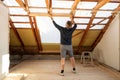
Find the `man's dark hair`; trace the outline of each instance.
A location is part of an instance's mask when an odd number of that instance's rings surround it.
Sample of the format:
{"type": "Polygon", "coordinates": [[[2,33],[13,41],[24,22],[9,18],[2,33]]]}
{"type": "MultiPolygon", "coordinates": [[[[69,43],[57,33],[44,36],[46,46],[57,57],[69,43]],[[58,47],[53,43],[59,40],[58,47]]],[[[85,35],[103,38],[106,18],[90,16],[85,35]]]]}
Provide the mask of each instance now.
{"type": "Polygon", "coordinates": [[[70,26],[72,26],[72,22],[71,21],[67,21],[67,24],[70,26]]]}

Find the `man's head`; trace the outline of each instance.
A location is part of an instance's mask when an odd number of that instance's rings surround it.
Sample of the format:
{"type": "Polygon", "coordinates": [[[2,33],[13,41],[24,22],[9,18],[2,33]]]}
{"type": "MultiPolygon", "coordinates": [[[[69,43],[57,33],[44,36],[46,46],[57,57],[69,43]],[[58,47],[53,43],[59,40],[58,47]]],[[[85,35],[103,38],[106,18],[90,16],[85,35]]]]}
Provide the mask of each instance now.
{"type": "Polygon", "coordinates": [[[67,29],[68,28],[72,28],[72,22],[71,21],[67,21],[66,24],[67,29]]]}

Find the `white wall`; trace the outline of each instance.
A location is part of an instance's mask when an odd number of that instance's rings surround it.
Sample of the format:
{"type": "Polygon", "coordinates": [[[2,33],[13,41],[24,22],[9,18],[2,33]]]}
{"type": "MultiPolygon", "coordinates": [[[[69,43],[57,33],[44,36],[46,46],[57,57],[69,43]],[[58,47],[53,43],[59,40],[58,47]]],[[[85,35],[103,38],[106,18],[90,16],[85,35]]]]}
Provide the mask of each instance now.
{"type": "Polygon", "coordinates": [[[120,44],[119,45],[120,38],[119,40],[120,32],[119,34],[120,30],[119,26],[120,27],[119,25],[120,23],[119,15],[117,15],[117,16],[110,25],[108,29],[105,33],[102,39],[96,47],[93,52],[95,54],[95,58],[100,62],[112,67],[118,70],[120,70],[120,54],[119,50],[120,44]]]}
{"type": "Polygon", "coordinates": [[[4,6],[0,0],[0,80],[8,73],[9,69],[9,34],[8,19],[8,11],[7,7],[4,6]]]}

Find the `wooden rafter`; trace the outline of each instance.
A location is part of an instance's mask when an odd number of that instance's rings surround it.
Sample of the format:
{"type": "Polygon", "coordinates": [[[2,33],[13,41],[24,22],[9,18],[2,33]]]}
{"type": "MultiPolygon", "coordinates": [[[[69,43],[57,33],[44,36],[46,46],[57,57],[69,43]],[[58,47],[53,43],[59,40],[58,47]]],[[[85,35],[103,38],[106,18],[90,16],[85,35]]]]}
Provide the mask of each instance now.
{"type": "MultiPolygon", "coordinates": [[[[100,0],[82,0],[80,1],[92,2],[98,2],[100,0]]],[[[111,3],[120,3],[120,0],[110,0],[111,3]]],[[[61,1],[75,1],[73,0],[58,0],[61,1]]]]}
{"type": "Polygon", "coordinates": [[[104,19],[95,24],[91,24],[93,25],[89,28],[95,27],[93,26],[98,25],[107,25],[105,24],[99,24],[102,22],[106,20],[107,19],[109,18],[104,18],[104,19]]]}
{"type": "Polygon", "coordinates": [[[45,0],[46,2],[46,6],[48,10],[48,14],[52,14],[52,0],[45,0]]]}
{"type": "MultiPolygon", "coordinates": [[[[30,25],[31,25],[34,36],[37,43],[38,49],[39,50],[41,51],[42,49],[41,41],[38,28],[37,27],[36,20],[33,16],[33,20],[35,21],[32,21],[32,19],[29,15],[30,25]],[[34,22],[34,26],[33,24],[34,22]]],[[[28,5],[28,1],[26,0],[23,1],[26,3],[24,3],[20,0],[16,0],[20,6],[26,10],[28,14],[30,13],[28,5]],[[24,5],[24,6],[23,7],[23,5],[24,5]]],[[[19,21],[19,23],[20,23],[20,22],[19,21]]]]}
{"type": "Polygon", "coordinates": [[[70,14],[71,22],[74,18],[75,12],[76,12],[77,6],[80,1],[81,0],[75,0],[72,6],[70,14]]]}
{"type": "Polygon", "coordinates": [[[100,41],[102,38],[104,34],[108,28],[110,24],[114,19],[115,18],[115,14],[117,14],[120,7],[120,4],[113,12],[115,13],[111,15],[109,20],[107,24],[105,26],[103,30],[102,29],[99,35],[96,39],[92,45],[92,51],[100,41]]]}
{"type": "Polygon", "coordinates": [[[37,40],[39,50],[42,51],[43,50],[42,47],[41,39],[38,27],[37,26],[36,18],[34,17],[33,17],[35,28],[35,29],[37,40]]]}
{"type": "Polygon", "coordinates": [[[92,51],[100,41],[101,40],[103,36],[110,24],[113,20],[115,17],[116,16],[111,16],[108,22],[105,26],[104,28],[100,33],[92,45],[92,51]]]}
{"type": "Polygon", "coordinates": [[[115,15],[120,12],[120,3],[119,6],[111,13],[114,15],[115,15]]]}
{"type": "Polygon", "coordinates": [[[20,6],[21,7],[25,10],[27,11],[26,6],[23,2],[22,0],[16,0],[16,1],[20,6]]]}
{"type": "Polygon", "coordinates": [[[32,17],[29,16],[30,24],[35,38],[38,48],[39,51],[39,48],[40,50],[39,45],[36,34],[35,29],[33,24],[32,17]]]}
{"type": "Polygon", "coordinates": [[[11,19],[10,18],[9,23],[15,34],[22,46],[23,50],[26,50],[24,48],[24,44],[20,36],[13,23],[11,19]]]}
{"type": "Polygon", "coordinates": [[[94,8],[92,12],[92,17],[91,17],[86,29],[84,33],[80,42],[79,43],[77,51],[78,53],[80,49],[80,47],[83,43],[86,36],[93,21],[96,15],[97,11],[98,9],[99,11],[99,8],[106,4],[106,3],[110,1],[108,0],[103,0],[99,2],[94,8]]]}

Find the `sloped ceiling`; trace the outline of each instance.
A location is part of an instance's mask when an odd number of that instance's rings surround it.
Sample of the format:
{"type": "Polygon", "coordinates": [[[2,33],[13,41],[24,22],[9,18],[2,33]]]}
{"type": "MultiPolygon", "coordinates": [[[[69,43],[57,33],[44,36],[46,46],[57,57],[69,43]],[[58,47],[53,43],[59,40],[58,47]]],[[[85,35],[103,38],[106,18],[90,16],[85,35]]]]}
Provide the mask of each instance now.
{"type": "Polygon", "coordinates": [[[50,34],[48,36],[48,28],[51,32],[49,33],[52,33],[53,31],[53,37],[52,35],[53,41],[58,39],[59,41],[59,36],[58,31],[49,26],[53,26],[51,21],[48,19],[50,19],[49,16],[52,15],[56,22],[63,26],[64,26],[65,23],[64,23],[67,19],[72,20],[74,20],[77,24],[78,26],[76,30],[73,34],[73,38],[72,39],[74,50],[76,53],[80,52],[84,50],[93,50],[98,43],[102,38],[102,37],[112,21],[116,15],[120,10],[120,0],[6,0],[2,2],[7,6],[8,6],[10,13],[10,20],[9,22],[11,27],[10,28],[10,44],[11,50],[15,51],[14,50],[14,48],[19,47],[28,54],[30,54],[26,52],[32,52],[32,50],[34,54],[35,50],[38,54],[46,51],[49,52],[55,51],[59,52],[59,42],[49,42],[50,39],[50,34]],[[48,42],[45,42],[46,39],[48,42]]]}

